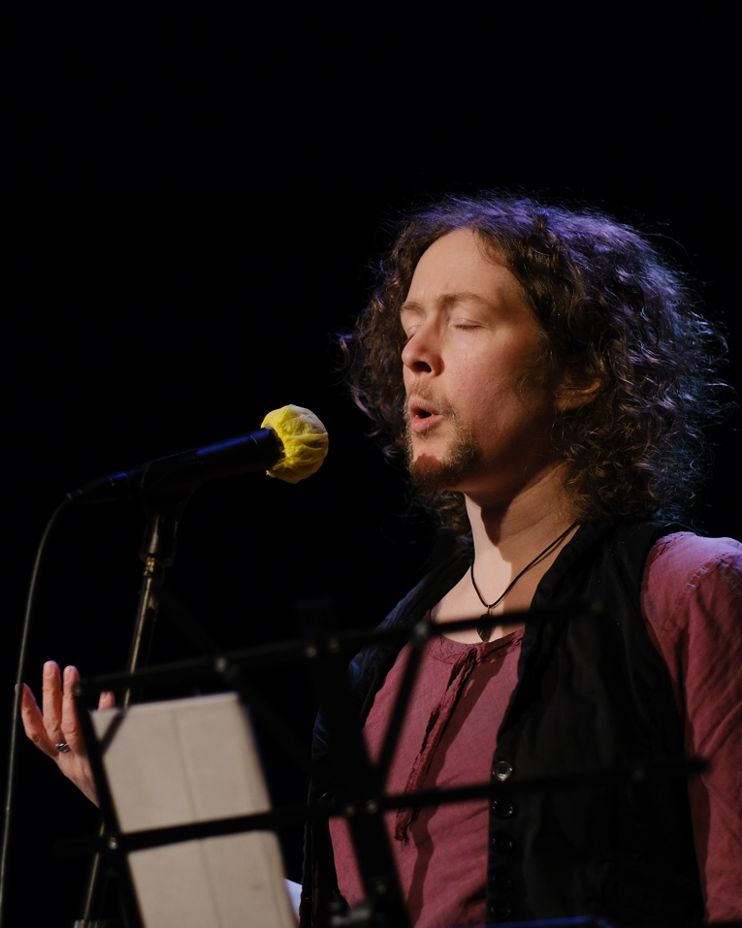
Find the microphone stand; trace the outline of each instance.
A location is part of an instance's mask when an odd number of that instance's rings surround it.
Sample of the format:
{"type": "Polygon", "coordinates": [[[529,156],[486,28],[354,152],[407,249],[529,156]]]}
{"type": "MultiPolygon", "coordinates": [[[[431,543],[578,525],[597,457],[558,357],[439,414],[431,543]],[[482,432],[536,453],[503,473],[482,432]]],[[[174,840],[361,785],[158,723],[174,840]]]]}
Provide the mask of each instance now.
{"type": "MultiPolygon", "coordinates": [[[[134,625],[127,665],[127,673],[132,674],[147,662],[153,641],[155,625],[160,603],[156,591],[162,583],[165,569],[173,564],[179,519],[190,495],[189,492],[148,501],[147,522],[142,546],[138,555],[144,564],[134,625]]],[[[96,850],[91,861],[80,918],[74,921],[73,928],[104,928],[106,922],[91,918],[100,882],[102,855],[100,850],[96,850]]],[[[128,685],[123,694],[121,703],[125,710],[131,703],[134,693],[128,685]]],[[[98,837],[102,839],[106,834],[107,823],[104,815],[99,826],[98,837]]]]}

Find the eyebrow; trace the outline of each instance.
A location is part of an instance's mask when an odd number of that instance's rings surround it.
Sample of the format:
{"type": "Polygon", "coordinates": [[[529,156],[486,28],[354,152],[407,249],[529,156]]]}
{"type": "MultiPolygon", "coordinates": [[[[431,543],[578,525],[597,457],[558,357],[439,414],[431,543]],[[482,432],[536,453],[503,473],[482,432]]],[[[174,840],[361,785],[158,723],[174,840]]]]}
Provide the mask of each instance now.
{"type": "MultiPolygon", "coordinates": [[[[488,306],[493,305],[479,294],[469,291],[461,291],[461,292],[442,294],[436,302],[440,304],[444,309],[461,302],[472,301],[488,306]]],[[[422,311],[425,307],[417,301],[411,300],[402,304],[400,308],[400,313],[407,311],[422,311]]]]}

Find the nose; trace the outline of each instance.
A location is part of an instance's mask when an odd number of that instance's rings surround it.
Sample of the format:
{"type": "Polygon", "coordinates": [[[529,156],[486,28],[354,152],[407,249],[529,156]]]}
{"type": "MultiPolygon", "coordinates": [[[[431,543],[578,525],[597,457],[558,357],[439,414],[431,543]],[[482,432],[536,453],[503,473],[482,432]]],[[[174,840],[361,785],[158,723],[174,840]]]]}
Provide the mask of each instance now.
{"type": "Polygon", "coordinates": [[[405,344],[401,356],[404,367],[410,372],[416,374],[436,374],[440,372],[442,364],[438,340],[432,326],[423,324],[418,327],[405,344]]]}

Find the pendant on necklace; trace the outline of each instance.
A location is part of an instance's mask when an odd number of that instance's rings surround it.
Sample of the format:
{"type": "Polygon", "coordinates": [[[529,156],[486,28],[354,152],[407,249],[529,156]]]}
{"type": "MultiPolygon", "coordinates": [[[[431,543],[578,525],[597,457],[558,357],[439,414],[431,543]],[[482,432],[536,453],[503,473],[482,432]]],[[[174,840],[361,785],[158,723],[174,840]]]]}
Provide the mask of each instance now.
{"type": "Polygon", "coordinates": [[[490,636],[492,629],[492,616],[488,613],[481,615],[479,621],[476,626],[477,633],[482,641],[485,642],[489,641],[490,636]]]}

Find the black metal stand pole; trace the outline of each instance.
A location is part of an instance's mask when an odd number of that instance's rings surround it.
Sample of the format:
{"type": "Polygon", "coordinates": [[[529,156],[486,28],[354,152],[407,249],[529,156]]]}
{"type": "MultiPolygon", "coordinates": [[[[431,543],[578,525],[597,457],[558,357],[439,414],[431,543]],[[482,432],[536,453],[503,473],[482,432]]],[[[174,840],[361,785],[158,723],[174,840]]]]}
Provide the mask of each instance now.
{"type": "MultiPolygon", "coordinates": [[[[127,673],[132,674],[145,663],[152,643],[159,603],[155,590],[161,584],[165,569],[173,564],[179,518],[187,498],[181,497],[156,502],[149,511],[143,544],[139,554],[144,566],[134,627],[127,664],[127,673]]],[[[102,857],[98,850],[92,858],[83,901],[81,917],[74,922],[73,928],[104,928],[105,923],[93,918],[94,905],[99,894],[102,857]]],[[[131,687],[127,687],[122,696],[122,705],[125,709],[132,702],[133,694],[131,687]]],[[[104,817],[99,826],[99,837],[105,836],[106,824],[104,817]]]]}

